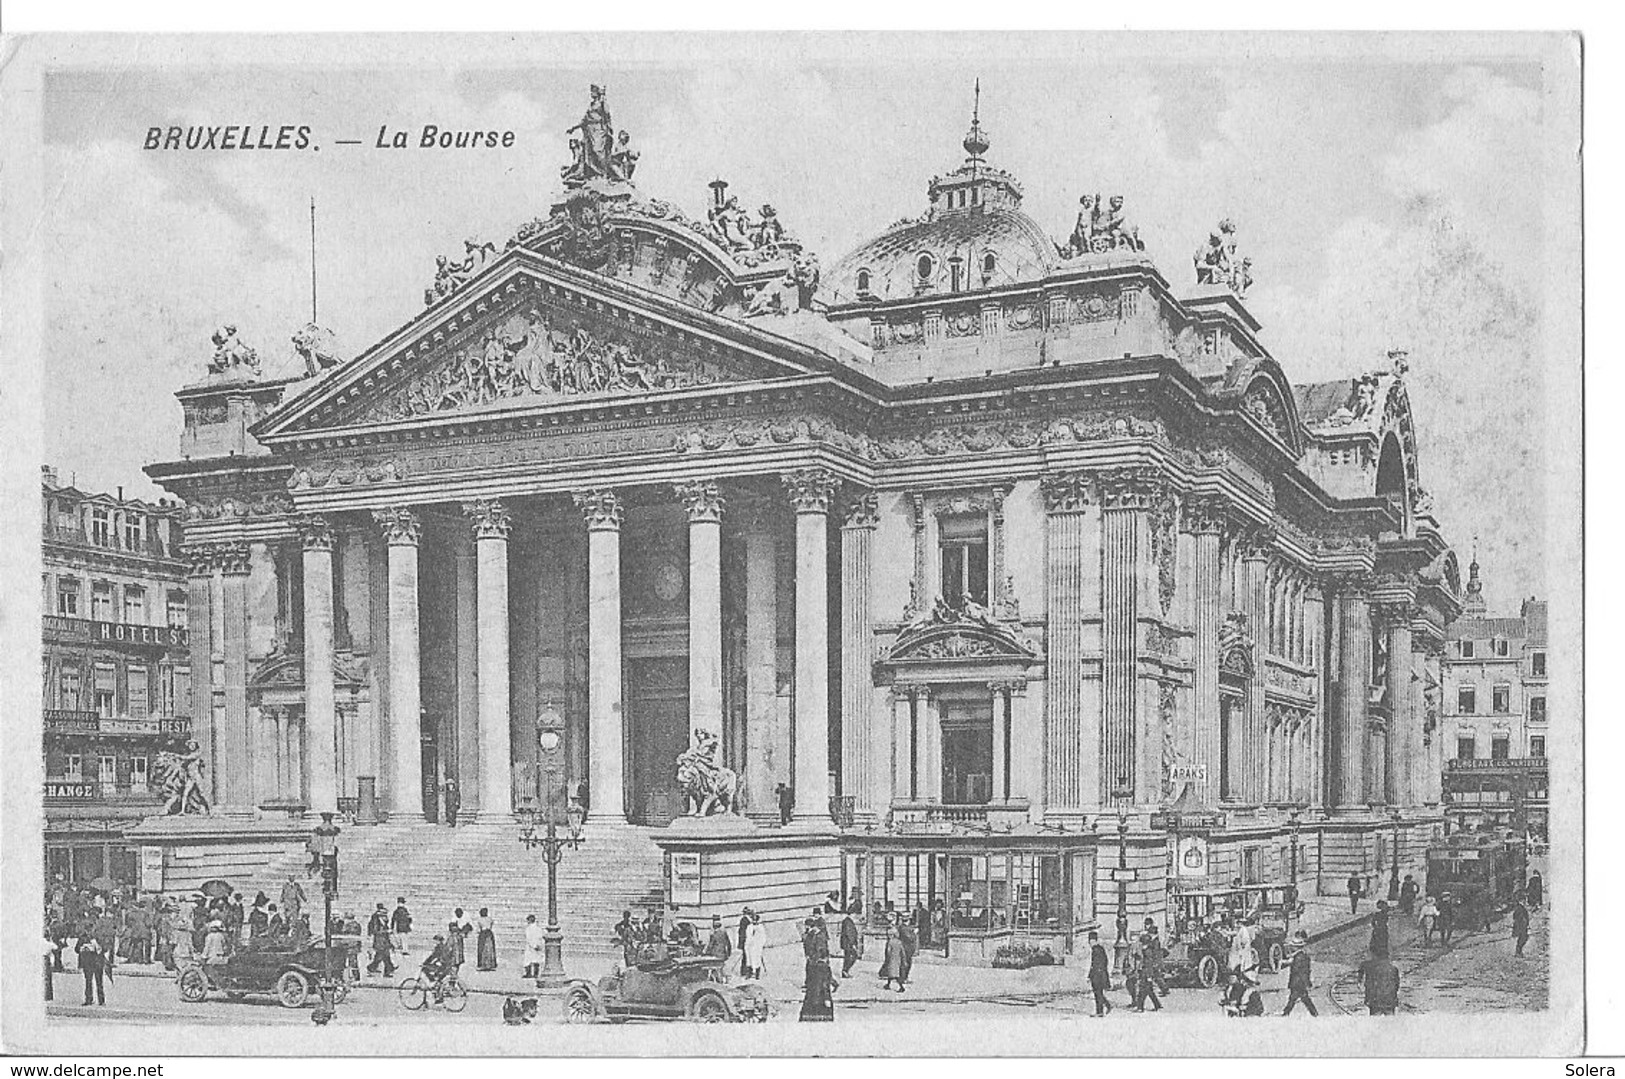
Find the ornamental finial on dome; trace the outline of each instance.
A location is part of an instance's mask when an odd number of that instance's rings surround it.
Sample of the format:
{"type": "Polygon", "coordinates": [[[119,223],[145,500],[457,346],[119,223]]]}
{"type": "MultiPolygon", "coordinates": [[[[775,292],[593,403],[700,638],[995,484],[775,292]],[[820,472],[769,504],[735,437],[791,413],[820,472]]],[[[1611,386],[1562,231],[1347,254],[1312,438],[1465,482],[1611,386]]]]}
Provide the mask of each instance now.
{"type": "Polygon", "coordinates": [[[975,93],[972,124],[962,144],[968,155],[970,163],[980,163],[990,146],[989,141],[979,125],[979,77],[975,83],[975,93]]]}

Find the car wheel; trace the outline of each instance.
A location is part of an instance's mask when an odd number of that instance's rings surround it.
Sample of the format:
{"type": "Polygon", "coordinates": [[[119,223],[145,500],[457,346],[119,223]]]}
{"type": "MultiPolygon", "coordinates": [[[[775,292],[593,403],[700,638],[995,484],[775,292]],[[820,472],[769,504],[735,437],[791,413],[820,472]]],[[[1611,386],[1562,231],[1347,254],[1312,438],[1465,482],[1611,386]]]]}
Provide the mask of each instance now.
{"type": "Polygon", "coordinates": [[[1203,955],[1198,962],[1196,970],[1197,980],[1202,988],[1210,989],[1218,985],[1219,967],[1215,958],[1210,955],[1203,955]]]}
{"type": "Polygon", "coordinates": [[[398,988],[398,996],[401,1004],[408,1010],[414,1011],[423,1009],[426,1005],[428,999],[425,986],[419,978],[413,977],[402,980],[398,988]]]}
{"type": "Polygon", "coordinates": [[[568,990],[563,1003],[563,1018],[566,1023],[582,1024],[598,1022],[603,1016],[592,993],[586,988],[578,986],[568,990]]]}
{"type": "Polygon", "coordinates": [[[178,988],[182,1000],[193,1003],[200,1002],[207,998],[208,984],[204,972],[200,969],[193,967],[182,970],[178,979],[178,988]]]}
{"type": "Polygon", "coordinates": [[[689,1006],[689,1017],[696,1022],[715,1023],[727,1022],[731,1018],[728,1005],[721,995],[713,991],[707,991],[695,995],[689,1006]]]}
{"type": "Polygon", "coordinates": [[[275,993],[281,1005],[286,1008],[295,1009],[302,1007],[310,997],[311,987],[309,980],[299,971],[286,971],[277,979],[275,993]]]}
{"type": "Polygon", "coordinates": [[[1284,949],[1280,943],[1271,943],[1267,949],[1266,964],[1267,970],[1271,973],[1276,973],[1281,970],[1284,962],[1284,949]]]}

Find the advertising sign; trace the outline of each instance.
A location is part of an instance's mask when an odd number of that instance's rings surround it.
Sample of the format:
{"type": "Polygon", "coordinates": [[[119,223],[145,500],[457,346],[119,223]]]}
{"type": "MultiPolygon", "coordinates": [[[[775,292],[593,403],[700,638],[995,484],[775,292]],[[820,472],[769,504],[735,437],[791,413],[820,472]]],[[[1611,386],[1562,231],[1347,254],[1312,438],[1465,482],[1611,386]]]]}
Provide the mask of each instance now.
{"type": "Polygon", "coordinates": [[[1176,856],[1177,875],[1181,877],[1203,877],[1207,874],[1208,858],[1206,837],[1199,835],[1183,835],[1179,838],[1176,856]]]}
{"type": "Polygon", "coordinates": [[[697,852],[674,852],[671,856],[671,901],[674,906],[697,906],[701,904],[701,854],[697,852]]]}
{"type": "Polygon", "coordinates": [[[142,846],[140,859],[141,889],[148,892],[159,892],[163,890],[164,851],[162,847],[152,846],[142,846]]]}
{"type": "Polygon", "coordinates": [[[63,782],[53,781],[44,783],[44,796],[46,800],[57,801],[96,801],[100,795],[100,784],[93,782],[63,782]]]}

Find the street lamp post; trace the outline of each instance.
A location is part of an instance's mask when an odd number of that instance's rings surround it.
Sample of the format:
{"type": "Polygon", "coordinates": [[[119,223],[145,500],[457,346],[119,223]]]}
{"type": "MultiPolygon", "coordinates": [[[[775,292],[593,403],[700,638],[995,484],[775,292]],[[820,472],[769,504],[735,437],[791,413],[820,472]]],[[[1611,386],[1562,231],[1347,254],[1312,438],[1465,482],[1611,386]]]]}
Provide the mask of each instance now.
{"type": "Polygon", "coordinates": [[[548,922],[544,932],[544,962],[536,983],[538,988],[560,988],[566,983],[566,976],[562,960],[562,933],[558,920],[557,889],[557,869],[565,844],[573,848],[580,844],[584,813],[578,803],[571,802],[565,811],[570,835],[562,838],[557,834],[557,821],[554,809],[554,791],[558,768],[557,755],[562,738],[555,727],[542,727],[537,734],[542,766],[538,771],[538,797],[545,820],[544,835],[536,835],[536,808],[528,804],[520,810],[521,824],[520,840],[527,849],[541,848],[547,869],[548,903],[548,922]]]}
{"type": "Polygon", "coordinates": [[[332,909],[338,886],[338,854],[336,842],[340,830],[333,822],[334,813],[322,812],[323,823],[313,830],[313,843],[320,863],[324,901],[324,931],[323,972],[319,988],[319,1000],[312,1013],[313,1022],[323,1027],[335,1016],[335,989],[332,959],[332,909]]]}
{"type": "Polygon", "coordinates": [[[1290,940],[1292,915],[1297,903],[1297,884],[1299,873],[1300,811],[1294,807],[1289,814],[1289,822],[1291,829],[1291,881],[1293,892],[1291,902],[1287,904],[1286,919],[1286,931],[1290,940]]]}
{"type": "Polygon", "coordinates": [[[1117,827],[1119,842],[1119,852],[1117,882],[1116,949],[1119,970],[1123,968],[1129,946],[1128,937],[1129,920],[1127,911],[1128,891],[1128,868],[1126,850],[1128,823],[1126,811],[1119,807],[1117,827]]]}
{"type": "Polygon", "coordinates": [[[1400,890],[1399,877],[1399,847],[1400,841],[1401,811],[1396,807],[1390,809],[1390,815],[1394,825],[1391,864],[1391,875],[1388,892],[1388,898],[1391,903],[1398,899],[1400,890]]]}

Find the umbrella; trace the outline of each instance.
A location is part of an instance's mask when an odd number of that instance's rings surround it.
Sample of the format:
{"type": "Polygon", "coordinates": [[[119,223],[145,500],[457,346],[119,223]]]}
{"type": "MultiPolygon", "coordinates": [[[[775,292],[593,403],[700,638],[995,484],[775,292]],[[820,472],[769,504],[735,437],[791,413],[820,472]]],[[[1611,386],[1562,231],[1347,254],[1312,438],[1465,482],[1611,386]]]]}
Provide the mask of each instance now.
{"type": "Polygon", "coordinates": [[[103,892],[112,892],[118,888],[118,882],[107,876],[103,875],[92,880],[89,884],[89,888],[94,891],[103,892]]]}
{"type": "Polygon", "coordinates": [[[233,893],[233,886],[225,880],[216,879],[205,882],[198,890],[209,898],[229,898],[233,893]]]}

